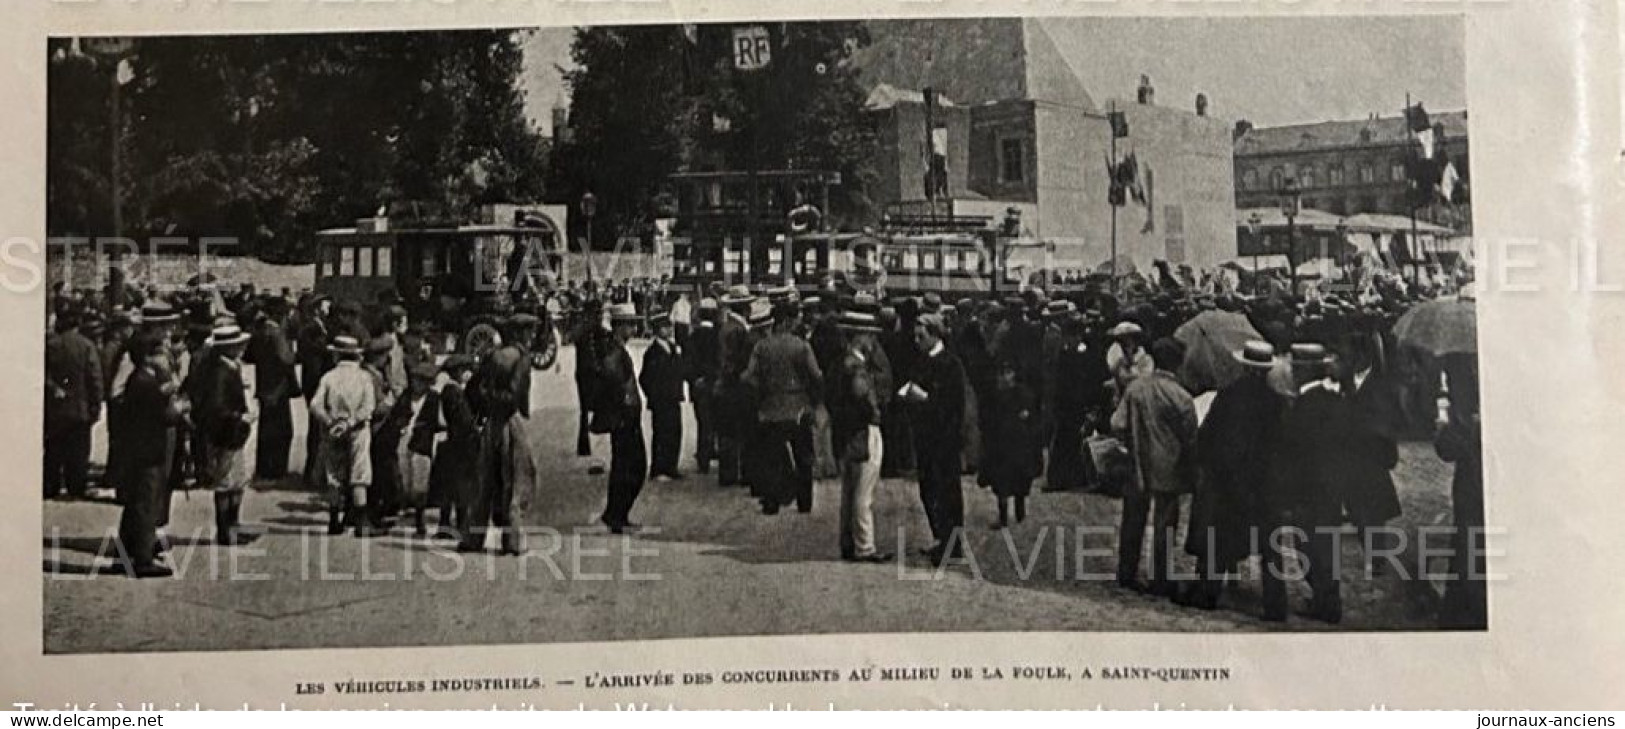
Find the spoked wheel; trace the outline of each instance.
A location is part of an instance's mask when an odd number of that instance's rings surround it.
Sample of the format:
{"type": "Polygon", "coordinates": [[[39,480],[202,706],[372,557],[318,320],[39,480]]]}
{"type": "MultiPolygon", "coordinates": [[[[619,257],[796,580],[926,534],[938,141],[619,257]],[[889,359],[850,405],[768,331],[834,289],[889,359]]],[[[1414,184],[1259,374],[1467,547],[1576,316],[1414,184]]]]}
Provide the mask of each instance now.
{"type": "Polygon", "coordinates": [[[462,351],[477,358],[482,359],[497,347],[500,341],[500,336],[496,328],[488,322],[480,322],[471,326],[464,335],[462,343],[462,351]]]}
{"type": "Polygon", "coordinates": [[[532,364],[534,369],[544,370],[553,366],[557,359],[559,347],[559,337],[556,331],[549,329],[544,329],[532,353],[532,364]]]}

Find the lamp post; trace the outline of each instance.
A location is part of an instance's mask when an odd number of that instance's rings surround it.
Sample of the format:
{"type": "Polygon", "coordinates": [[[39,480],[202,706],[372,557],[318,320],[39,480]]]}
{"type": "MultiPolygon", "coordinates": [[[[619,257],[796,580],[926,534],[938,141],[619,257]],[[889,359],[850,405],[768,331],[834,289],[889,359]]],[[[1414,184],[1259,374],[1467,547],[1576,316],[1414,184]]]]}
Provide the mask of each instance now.
{"type": "Polygon", "coordinates": [[[593,266],[591,256],[593,249],[593,224],[598,206],[597,198],[592,192],[586,191],[582,196],[579,202],[579,209],[586,220],[585,252],[586,276],[590,283],[593,279],[593,266]]]}
{"type": "Polygon", "coordinates": [[[1297,243],[1295,225],[1295,220],[1300,211],[1301,202],[1299,189],[1294,178],[1286,178],[1279,190],[1281,209],[1287,221],[1288,244],[1287,249],[1287,257],[1290,270],[1291,294],[1296,297],[1299,282],[1298,277],[1297,243]]]}
{"type": "Polygon", "coordinates": [[[1263,220],[1256,210],[1249,215],[1247,221],[1249,233],[1252,238],[1252,245],[1254,249],[1253,260],[1254,265],[1253,274],[1253,293],[1259,293],[1260,284],[1259,251],[1263,246],[1260,234],[1260,230],[1263,220]]]}

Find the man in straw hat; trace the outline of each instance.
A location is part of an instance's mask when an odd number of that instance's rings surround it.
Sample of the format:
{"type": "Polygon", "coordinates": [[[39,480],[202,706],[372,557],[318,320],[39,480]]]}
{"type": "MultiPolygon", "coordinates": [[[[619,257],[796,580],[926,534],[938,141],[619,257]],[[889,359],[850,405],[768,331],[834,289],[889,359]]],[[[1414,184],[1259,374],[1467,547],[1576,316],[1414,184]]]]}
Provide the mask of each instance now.
{"type": "Polygon", "coordinates": [[[676,341],[674,326],[669,314],[657,308],[647,316],[653,335],[643,358],[639,381],[652,418],[650,475],[658,482],[683,479],[678,467],[682,438],[682,404],[684,397],[683,355],[676,341]]]}
{"type": "Polygon", "coordinates": [[[700,300],[696,317],[687,344],[683,349],[685,374],[688,381],[696,428],[696,443],[695,458],[697,473],[709,474],[711,461],[716,457],[716,439],[714,415],[715,391],[720,364],[720,333],[717,322],[719,312],[717,302],[714,298],[707,297],[700,300]]]}
{"type": "Polygon", "coordinates": [[[213,488],[216,513],[216,541],[228,547],[248,542],[239,532],[241,509],[245,490],[253,478],[253,462],[248,458],[247,445],[257,414],[250,409],[247,397],[248,387],[242,372],[242,356],[251,336],[233,323],[213,328],[206,345],[213,362],[203,371],[198,400],[194,404],[198,438],[203,447],[207,481],[213,488]]]}
{"type": "MultiPolygon", "coordinates": [[[[1270,534],[1285,524],[1285,508],[1271,469],[1289,399],[1270,385],[1268,378],[1276,361],[1274,347],[1265,340],[1248,341],[1233,356],[1245,368],[1242,377],[1218,392],[1197,434],[1197,451],[1201,473],[1192,503],[1185,550],[1196,557],[1199,582],[1189,586],[1177,600],[1182,604],[1210,610],[1216,608],[1228,575],[1262,544],[1257,536],[1270,534]]],[[[1278,576],[1284,567],[1283,551],[1264,549],[1265,620],[1284,621],[1284,590],[1278,576]]]]}
{"type": "Polygon", "coordinates": [[[611,461],[608,476],[606,506],[599,520],[613,533],[622,534],[639,526],[631,521],[630,514],[643,487],[648,467],[647,455],[642,428],[642,402],[631,356],[625,346],[642,320],[632,304],[615,304],[609,308],[615,338],[599,366],[605,388],[595,406],[595,417],[608,421],[611,440],[611,461]]]}
{"type": "Polygon", "coordinates": [[[165,340],[153,333],[146,332],[135,335],[125,348],[135,369],[129,376],[120,411],[121,426],[124,430],[121,461],[123,465],[121,483],[123,509],[119,526],[119,538],[128,572],[133,577],[162,577],[172,575],[172,569],[158,561],[160,550],[156,531],[173,453],[174,428],[182,418],[174,393],[177,385],[169,376],[165,340]]]}
{"type": "Polygon", "coordinates": [[[334,367],[322,376],[310,401],[310,426],[320,433],[320,471],[330,492],[328,534],[342,534],[345,521],[353,523],[356,537],[370,537],[375,533],[365,513],[369,504],[368,494],[373,479],[371,453],[371,421],[377,406],[376,380],[360,366],[363,350],[359,341],[352,336],[341,335],[334,338],[328,349],[335,358],[334,367]]]}
{"type": "MultiPolygon", "coordinates": [[[[1335,535],[1343,523],[1342,495],[1347,491],[1343,481],[1349,475],[1344,456],[1352,431],[1351,409],[1333,373],[1335,365],[1324,346],[1316,343],[1295,343],[1290,349],[1290,362],[1298,394],[1284,418],[1274,464],[1281,494],[1291,494],[1284,505],[1290,514],[1291,531],[1282,540],[1272,533],[1269,548],[1283,548],[1300,539],[1307,539],[1305,575],[1313,596],[1307,616],[1333,624],[1341,620],[1340,567],[1335,535]]],[[[1273,619],[1286,614],[1285,589],[1266,584],[1266,613],[1273,619]]]]}
{"type": "Polygon", "coordinates": [[[742,444],[750,429],[752,415],[741,378],[749,362],[754,344],[750,335],[749,313],[756,298],[745,285],[737,284],[726,289],[719,303],[727,310],[719,330],[719,366],[715,413],[717,424],[719,486],[736,486],[744,483],[742,444]]]}
{"type": "Polygon", "coordinates": [[[753,350],[742,379],[757,395],[755,424],[760,434],[760,473],[766,483],[757,483],[763,514],[776,514],[782,507],[794,501],[802,513],[811,512],[814,450],[812,429],[815,405],[822,395],[823,373],[808,341],[794,334],[799,318],[799,307],[793,302],[787,301],[773,306],[773,326],[770,332],[753,350]]]}
{"type": "Polygon", "coordinates": [[[828,404],[833,455],[837,462],[841,481],[841,515],[839,544],[842,560],[883,563],[892,556],[877,551],[875,539],[873,502],[880,478],[880,464],[884,454],[880,426],[882,413],[890,394],[890,376],[883,352],[875,337],[882,331],[873,313],[854,309],[842,312],[836,320],[847,341],[845,351],[831,372],[828,404]]]}

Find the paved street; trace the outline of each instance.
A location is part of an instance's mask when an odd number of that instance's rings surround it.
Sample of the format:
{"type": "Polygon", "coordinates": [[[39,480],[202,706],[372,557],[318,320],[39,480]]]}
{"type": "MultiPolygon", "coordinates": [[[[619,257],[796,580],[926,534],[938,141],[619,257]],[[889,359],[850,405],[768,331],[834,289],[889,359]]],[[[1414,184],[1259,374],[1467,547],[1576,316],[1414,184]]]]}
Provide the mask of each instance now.
{"type": "MultiPolygon", "coordinates": [[[[456,555],[446,542],[415,540],[407,527],[372,541],[325,537],[325,506],[296,483],[263,484],[246,498],[247,531],[263,535],[251,545],[229,549],[212,545],[212,502],[207,492],[176,494],[171,530],[177,577],[134,581],[113,570],[109,558],[119,508],[108,501],[50,502],[44,508],[45,649],[51,653],[513,643],[837,632],[1060,630],[1143,631],[1321,630],[1328,627],[1299,617],[1280,627],[1259,622],[1257,580],[1229,593],[1219,611],[1203,613],[1126,592],[1110,583],[1117,502],[1096,495],[1034,493],[1028,521],[1004,533],[992,530],[992,496],[966,481],[967,520],[973,564],[939,571],[911,554],[928,540],[913,481],[887,480],[875,505],[883,549],[907,556],[884,566],[839,562],[837,544],[837,481],[819,482],[814,513],[762,516],[743,489],[720,489],[711,476],[648,485],[632,516],[647,529],[637,536],[615,537],[595,522],[604,498],[604,476],[588,476],[589,460],[574,456],[576,415],[568,347],[557,370],[537,373],[532,431],[542,470],[541,501],[529,514],[532,553],[524,558],[456,555]]],[[[1430,627],[1431,586],[1387,576],[1346,580],[1345,629],[1414,629],[1430,627]]],[[[1398,477],[1408,525],[1437,523],[1448,510],[1449,470],[1426,443],[1404,445],[1398,477]]],[[[299,411],[294,463],[302,463],[303,411],[299,411]]],[[[1351,574],[1359,557],[1351,543],[1343,555],[1351,574]]],[[[596,438],[595,453],[607,460],[607,438],[596,438]]],[[[684,469],[691,471],[692,442],[684,446],[684,469]]],[[[97,459],[106,439],[97,433],[97,459]]]]}

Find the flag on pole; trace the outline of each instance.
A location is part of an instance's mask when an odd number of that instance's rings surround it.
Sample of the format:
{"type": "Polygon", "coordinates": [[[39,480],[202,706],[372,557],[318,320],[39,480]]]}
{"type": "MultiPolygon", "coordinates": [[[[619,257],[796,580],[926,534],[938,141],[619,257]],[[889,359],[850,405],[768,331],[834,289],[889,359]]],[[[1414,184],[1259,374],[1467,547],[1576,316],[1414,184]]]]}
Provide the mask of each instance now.
{"type": "Polygon", "coordinates": [[[1154,174],[1152,168],[1147,164],[1144,175],[1145,181],[1144,203],[1146,207],[1146,220],[1141,233],[1151,233],[1155,231],[1154,180],[1154,174]]]}
{"type": "Polygon", "coordinates": [[[1112,111],[1108,113],[1108,118],[1112,130],[1113,138],[1118,139],[1128,138],[1129,134],[1129,129],[1125,113],[1121,111],[1112,111]]]}
{"type": "Polygon", "coordinates": [[[1428,115],[1421,102],[1415,104],[1406,108],[1405,115],[1409,131],[1418,133],[1423,131],[1433,129],[1428,115]]]}
{"type": "Polygon", "coordinates": [[[1453,163],[1446,163],[1438,185],[1438,191],[1441,198],[1446,202],[1454,202],[1456,191],[1460,181],[1459,175],[1453,163]]]}

